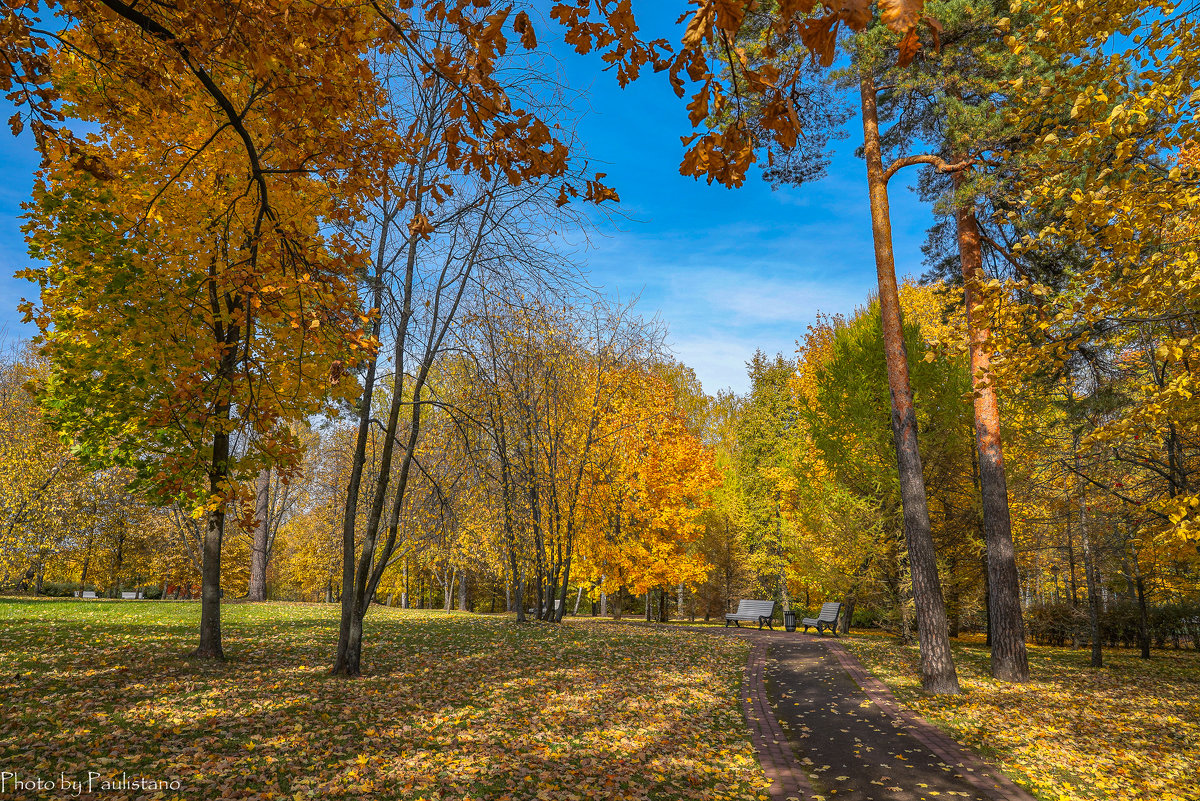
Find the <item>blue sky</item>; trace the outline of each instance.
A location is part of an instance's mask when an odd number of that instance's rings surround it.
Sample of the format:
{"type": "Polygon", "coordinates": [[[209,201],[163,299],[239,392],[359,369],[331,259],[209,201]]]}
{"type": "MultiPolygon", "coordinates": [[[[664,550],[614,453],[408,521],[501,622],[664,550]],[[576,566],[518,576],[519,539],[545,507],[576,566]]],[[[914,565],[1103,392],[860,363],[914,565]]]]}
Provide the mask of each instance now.
{"type": "MultiPolygon", "coordinates": [[[[684,150],[678,137],[689,132],[684,101],[675,97],[664,76],[648,73],[623,91],[595,55],[578,56],[560,44],[551,46],[572,89],[581,93],[577,131],[595,167],[620,194],[626,218],[602,226],[591,247],[577,254],[587,262],[591,282],[611,295],[640,296],[639,309],[644,316],[659,315],[669,328],[669,342],[681,361],[694,368],[708,393],[726,387],[746,391],[745,364],[756,348],[790,354],[817,312],[846,313],[861,304],[876,284],[864,164],[852,154],[862,134],[858,118],[848,122],[850,136],[835,143],[837,152],[826,180],[800,188],[774,191],[754,173],[740,189],[728,189],[681,176],[676,172],[684,150]]],[[[7,338],[29,337],[34,332],[20,324],[15,305],[36,288],[11,276],[28,262],[20,229],[20,204],[28,197],[37,160],[28,135],[15,140],[5,130],[0,151],[0,329],[7,338]]],[[[921,273],[921,245],[932,215],[907,188],[917,177],[913,170],[892,180],[891,197],[897,270],[900,275],[921,273]]],[[[648,36],[670,35],[674,14],[644,4],[648,16],[638,18],[648,36]]],[[[559,31],[544,23],[538,26],[539,39],[549,43],[559,31]]]]}

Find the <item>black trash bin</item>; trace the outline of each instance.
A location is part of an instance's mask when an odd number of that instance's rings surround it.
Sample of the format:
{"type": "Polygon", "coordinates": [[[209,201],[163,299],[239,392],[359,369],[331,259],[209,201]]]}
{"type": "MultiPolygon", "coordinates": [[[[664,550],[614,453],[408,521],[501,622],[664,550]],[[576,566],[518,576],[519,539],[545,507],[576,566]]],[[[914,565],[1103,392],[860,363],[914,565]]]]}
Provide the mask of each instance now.
{"type": "Polygon", "coordinates": [[[784,613],[785,630],[789,632],[794,632],[796,629],[796,613],[792,611],[788,611],[784,613]]]}

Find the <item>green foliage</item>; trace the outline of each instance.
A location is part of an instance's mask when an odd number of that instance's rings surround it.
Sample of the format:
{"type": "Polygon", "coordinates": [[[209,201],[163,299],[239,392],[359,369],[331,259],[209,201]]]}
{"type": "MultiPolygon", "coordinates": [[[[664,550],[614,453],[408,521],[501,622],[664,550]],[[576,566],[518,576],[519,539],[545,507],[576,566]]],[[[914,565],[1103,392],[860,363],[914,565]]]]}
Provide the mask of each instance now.
{"type": "Polygon", "coordinates": [[[43,596],[61,598],[72,597],[79,589],[93,589],[89,586],[83,587],[77,583],[67,582],[43,582],[39,594],[43,596]]]}

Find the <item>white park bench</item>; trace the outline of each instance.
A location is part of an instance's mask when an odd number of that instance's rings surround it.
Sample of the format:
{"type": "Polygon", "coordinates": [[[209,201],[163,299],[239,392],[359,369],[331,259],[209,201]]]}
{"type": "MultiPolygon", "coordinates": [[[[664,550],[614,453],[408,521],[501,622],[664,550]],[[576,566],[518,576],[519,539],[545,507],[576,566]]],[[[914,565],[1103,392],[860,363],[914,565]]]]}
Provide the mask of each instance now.
{"type": "Polygon", "coordinates": [[[740,621],[757,622],[760,631],[764,623],[773,631],[772,621],[775,609],[776,602],[771,600],[740,600],[736,611],[725,615],[726,627],[732,622],[740,628],[740,621]]]}
{"type": "MultiPolygon", "coordinates": [[[[561,598],[556,598],[554,604],[554,609],[555,617],[557,617],[559,612],[562,607],[562,602],[561,598]]],[[[527,609],[527,614],[533,615],[537,613],[537,607],[527,609]]]]}
{"type": "Polygon", "coordinates": [[[823,633],[824,628],[828,626],[835,637],[837,620],[842,606],[840,602],[825,602],[820,612],[816,618],[803,618],[802,623],[806,634],[809,627],[815,627],[819,635],[823,633]]]}

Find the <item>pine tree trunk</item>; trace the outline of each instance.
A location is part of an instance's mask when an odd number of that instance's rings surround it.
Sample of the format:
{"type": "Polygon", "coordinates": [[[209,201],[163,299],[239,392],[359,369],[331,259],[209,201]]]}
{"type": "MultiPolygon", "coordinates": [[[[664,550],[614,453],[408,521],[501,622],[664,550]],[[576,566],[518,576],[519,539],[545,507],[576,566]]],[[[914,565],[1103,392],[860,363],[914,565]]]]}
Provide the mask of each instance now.
{"type": "Polygon", "coordinates": [[[260,470],[257,480],[256,493],[256,523],[253,540],[247,601],[266,601],[266,591],[267,552],[269,535],[270,491],[270,468],[260,470]]]}
{"type": "Polygon", "coordinates": [[[938,575],[917,436],[917,424],[909,377],[895,272],[887,188],[883,169],[874,78],[865,70],[860,77],[863,127],[885,354],[892,409],[892,426],[896,446],[905,534],[908,549],[920,646],[922,685],[927,693],[958,694],[959,686],[949,642],[946,613],[938,575]]]}
{"type": "MultiPolygon", "coordinates": [[[[977,446],[989,585],[989,617],[991,624],[991,672],[994,677],[1003,681],[1022,682],[1029,680],[1029,671],[1019,593],[1019,585],[1011,527],[997,396],[990,379],[989,329],[976,312],[982,301],[980,294],[983,278],[981,247],[975,208],[960,202],[956,211],[961,266],[964,280],[977,446]]],[[[953,178],[956,189],[963,186],[967,176],[958,171],[953,178]]]]}

